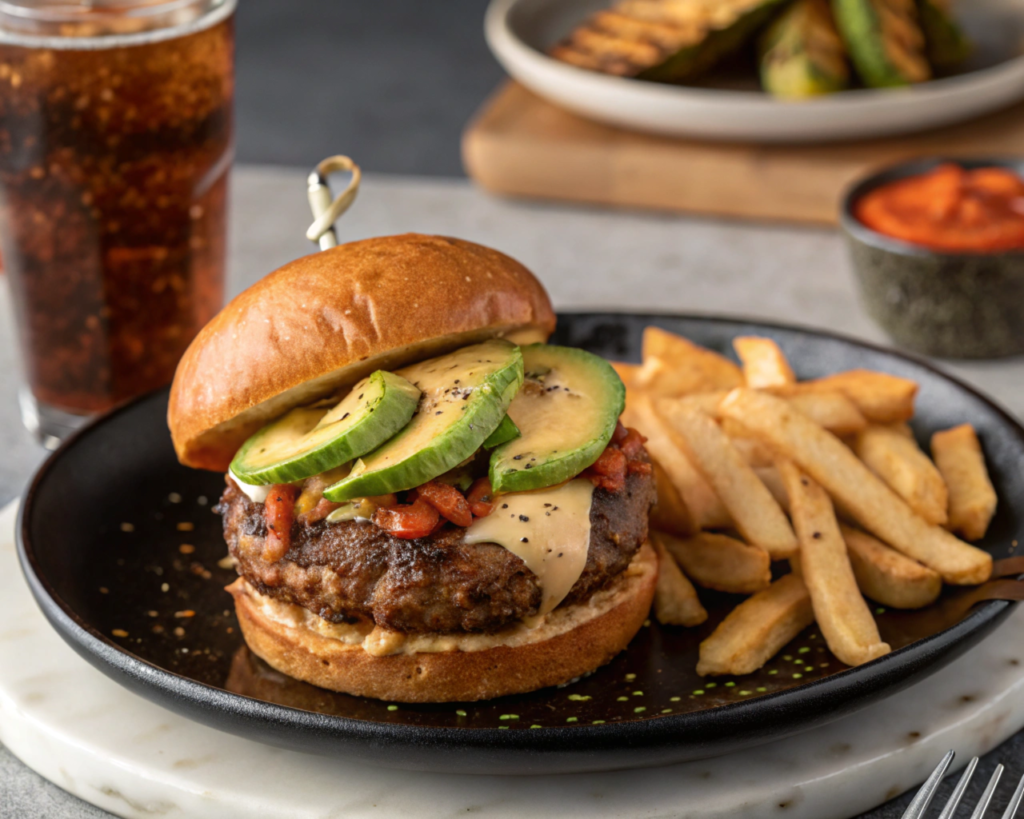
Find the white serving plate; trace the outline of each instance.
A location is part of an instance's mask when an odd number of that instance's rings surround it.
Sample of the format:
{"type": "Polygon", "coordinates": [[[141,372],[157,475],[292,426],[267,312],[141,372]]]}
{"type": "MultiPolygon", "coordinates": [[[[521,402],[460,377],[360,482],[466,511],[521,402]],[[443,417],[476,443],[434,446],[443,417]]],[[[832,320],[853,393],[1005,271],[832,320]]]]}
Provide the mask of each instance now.
{"type": "Polygon", "coordinates": [[[1024,0],[962,0],[955,11],[977,47],[964,73],[908,88],[877,90],[852,90],[806,101],[782,102],[756,89],[753,82],[722,87],[677,86],[609,76],[568,65],[548,57],[544,52],[593,11],[611,5],[613,0],[492,0],[486,15],[485,34],[493,53],[512,77],[548,101],[590,119],[633,130],[722,141],[811,143],[871,138],[921,131],[971,119],[1024,99],[1024,0]]]}

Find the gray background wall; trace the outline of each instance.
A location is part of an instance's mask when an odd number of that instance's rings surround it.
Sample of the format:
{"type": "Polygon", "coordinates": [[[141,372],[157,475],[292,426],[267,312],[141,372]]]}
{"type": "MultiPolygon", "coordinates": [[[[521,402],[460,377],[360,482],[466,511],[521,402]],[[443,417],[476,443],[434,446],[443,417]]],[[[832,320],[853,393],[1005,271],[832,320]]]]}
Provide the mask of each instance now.
{"type": "Polygon", "coordinates": [[[459,138],[462,127],[504,75],[483,42],[482,26],[486,0],[240,0],[237,15],[237,109],[238,159],[242,162],[312,166],[323,157],[337,153],[350,154],[365,171],[453,176],[463,176],[459,154],[459,138]]]}

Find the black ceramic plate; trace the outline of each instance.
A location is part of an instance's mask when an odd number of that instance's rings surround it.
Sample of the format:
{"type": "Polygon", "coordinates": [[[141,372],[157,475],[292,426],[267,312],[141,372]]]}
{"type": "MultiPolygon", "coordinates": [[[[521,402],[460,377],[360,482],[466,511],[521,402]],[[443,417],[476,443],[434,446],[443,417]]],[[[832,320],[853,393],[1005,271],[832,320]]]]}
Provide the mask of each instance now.
{"type": "MultiPolygon", "coordinates": [[[[334,694],[280,676],[248,653],[238,634],[229,596],[222,590],[234,573],[218,566],[226,551],[213,507],[223,486],[223,476],[182,468],[175,459],[165,425],[166,391],[141,399],[102,418],[67,442],[41,469],[24,497],[19,524],[19,554],[33,593],[52,624],[77,652],[125,687],[191,719],[259,741],[290,748],[404,768],[452,772],[527,774],[637,767],[712,756],[792,734],[849,714],[930,674],[979,641],[1008,616],[1010,603],[986,602],[971,609],[964,591],[949,590],[935,606],[919,613],[877,612],[883,637],[896,649],[890,655],[853,670],[832,658],[813,626],[755,676],[703,681],[694,673],[697,645],[736,600],[701,593],[713,617],[703,628],[687,630],[648,624],[620,657],[572,685],[481,703],[410,706],[334,694]]],[[[819,332],[726,319],[605,314],[562,315],[555,342],[584,347],[611,358],[638,360],[642,328],[653,323],[725,353],[736,334],[765,334],[778,340],[802,378],[862,366],[911,377],[922,385],[915,428],[919,436],[969,420],[978,429],[1001,501],[985,546],[997,557],[1009,557],[1024,532],[1021,503],[1024,496],[1024,430],[1006,413],[968,387],[924,364],[891,352],[819,332]]]]}

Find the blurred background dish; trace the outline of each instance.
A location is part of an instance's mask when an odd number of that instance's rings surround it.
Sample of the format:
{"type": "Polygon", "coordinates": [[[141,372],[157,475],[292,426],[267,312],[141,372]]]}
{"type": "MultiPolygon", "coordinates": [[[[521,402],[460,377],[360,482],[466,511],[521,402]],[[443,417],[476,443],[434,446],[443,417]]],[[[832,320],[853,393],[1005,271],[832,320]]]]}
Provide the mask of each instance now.
{"type": "MultiPolygon", "coordinates": [[[[1024,224],[1024,202],[1019,189],[1009,191],[1006,200],[991,191],[971,192],[969,178],[951,178],[947,182],[954,199],[944,203],[943,190],[935,184],[935,173],[963,169],[963,177],[982,169],[1000,169],[1010,172],[993,180],[1000,186],[1016,180],[1021,187],[1024,164],[1019,160],[927,158],[900,163],[871,174],[853,186],[844,196],[840,217],[865,309],[898,345],[928,355],[952,358],[991,358],[1024,353],[1024,247],[1010,235],[990,251],[971,239],[998,231],[996,223],[1004,216],[1018,225],[1024,224]],[[922,190],[921,211],[946,247],[929,246],[896,238],[866,224],[864,209],[859,207],[868,195],[890,185],[915,179],[931,181],[931,186],[922,190]],[[958,234],[967,244],[958,248],[952,241],[958,234]]],[[[905,200],[892,210],[907,217],[908,206],[905,200]]]]}
{"type": "Polygon", "coordinates": [[[907,133],[963,121],[1006,106],[1024,96],[1024,8],[1011,0],[979,0],[959,6],[958,13],[975,48],[962,73],[900,89],[856,89],[832,94],[796,105],[785,104],[757,89],[756,72],[728,72],[700,87],[647,82],[599,73],[559,61],[546,53],[589,15],[612,4],[605,0],[493,0],[488,10],[485,27],[488,42],[500,62],[513,77],[534,92],[561,107],[603,123],[660,134],[732,141],[807,143],[868,138],[907,133]]]}

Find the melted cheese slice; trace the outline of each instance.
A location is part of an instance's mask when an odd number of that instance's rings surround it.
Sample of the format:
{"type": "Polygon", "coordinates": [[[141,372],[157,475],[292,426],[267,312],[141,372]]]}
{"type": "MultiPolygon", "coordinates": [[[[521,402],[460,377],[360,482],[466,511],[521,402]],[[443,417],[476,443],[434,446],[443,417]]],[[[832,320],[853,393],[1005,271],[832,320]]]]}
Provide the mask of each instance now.
{"type": "Polygon", "coordinates": [[[559,605],[579,578],[585,568],[590,541],[590,511],[594,487],[589,480],[577,479],[559,486],[536,491],[506,494],[498,497],[494,511],[489,516],[477,520],[466,530],[465,539],[466,544],[496,543],[521,558],[529,569],[537,576],[543,596],[537,616],[543,616],[559,605]]]}

